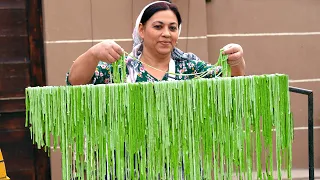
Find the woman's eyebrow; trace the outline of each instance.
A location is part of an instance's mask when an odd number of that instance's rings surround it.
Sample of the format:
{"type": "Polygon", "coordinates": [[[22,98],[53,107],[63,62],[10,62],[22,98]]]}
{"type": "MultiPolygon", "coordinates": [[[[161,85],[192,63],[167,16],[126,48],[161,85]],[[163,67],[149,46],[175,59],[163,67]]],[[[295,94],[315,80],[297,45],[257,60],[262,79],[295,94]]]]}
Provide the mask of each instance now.
{"type": "MultiPolygon", "coordinates": [[[[154,24],[158,23],[162,25],[163,24],[165,23],[161,21],[156,21],[152,23],[154,24]]],[[[177,25],[177,23],[175,22],[172,22],[168,24],[172,25],[177,25]]]]}

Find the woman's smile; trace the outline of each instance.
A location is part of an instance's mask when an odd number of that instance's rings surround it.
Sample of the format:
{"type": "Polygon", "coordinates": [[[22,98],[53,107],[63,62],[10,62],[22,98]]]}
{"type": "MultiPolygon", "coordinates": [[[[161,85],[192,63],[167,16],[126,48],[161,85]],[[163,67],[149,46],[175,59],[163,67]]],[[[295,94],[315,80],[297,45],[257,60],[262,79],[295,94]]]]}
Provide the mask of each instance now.
{"type": "Polygon", "coordinates": [[[159,41],[160,44],[164,46],[171,46],[172,45],[171,41],[159,41]]]}

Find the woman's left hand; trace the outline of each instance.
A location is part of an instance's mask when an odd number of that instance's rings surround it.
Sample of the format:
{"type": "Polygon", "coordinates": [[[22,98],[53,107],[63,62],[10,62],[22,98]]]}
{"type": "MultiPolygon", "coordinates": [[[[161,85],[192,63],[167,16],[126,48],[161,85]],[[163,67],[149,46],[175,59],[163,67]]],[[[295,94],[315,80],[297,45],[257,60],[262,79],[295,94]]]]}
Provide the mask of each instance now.
{"type": "Polygon", "coordinates": [[[228,55],[228,64],[230,65],[231,69],[231,75],[234,76],[241,76],[245,74],[245,62],[243,56],[243,50],[241,46],[237,44],[229,44],[223,47],[224,52],[223,53],[223,54],[228,55]]]}
{"type": "Polygon", "coordinates": [[[224,53],[226,55],[228,55],[228,63],[232,68],[232,66],[236,66],[238,64],[243,60],[243,50],[241,46],[237,44],[229,44],[223,47],[224,53]]]}

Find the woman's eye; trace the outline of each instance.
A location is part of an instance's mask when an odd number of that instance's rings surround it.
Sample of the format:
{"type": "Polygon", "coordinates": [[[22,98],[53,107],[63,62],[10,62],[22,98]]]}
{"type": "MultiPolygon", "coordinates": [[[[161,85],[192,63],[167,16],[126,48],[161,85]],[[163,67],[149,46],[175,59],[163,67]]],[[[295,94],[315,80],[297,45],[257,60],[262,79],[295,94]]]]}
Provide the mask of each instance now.
{"type": "Polygon", "coordinates": [[[176,31],[177,29],[177,27],[173,26],[171,26],[170,29],[172,31],[176,31]]]}
{"type": "Polygon", "coordinates": [[[161,29],[161,25],[155,25],[154,28],[157,29],[161,29]]]}

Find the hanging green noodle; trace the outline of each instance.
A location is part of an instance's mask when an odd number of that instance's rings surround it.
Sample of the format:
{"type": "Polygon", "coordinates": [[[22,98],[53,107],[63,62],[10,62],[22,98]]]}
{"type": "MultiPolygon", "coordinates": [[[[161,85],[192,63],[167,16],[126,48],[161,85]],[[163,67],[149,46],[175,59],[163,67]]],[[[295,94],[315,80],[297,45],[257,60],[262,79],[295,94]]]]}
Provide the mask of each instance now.
{"type": "Polygon", "coordinates": [[[120,59],[112,63],[112,69],[113,71],[111,76],[113,84],[114,83],[122,83],[126,82],[126,66],[125,57],[125,53],[122,54],[124,55],[121,55],[120,59]]]}
{"type": "Polygon", "coordinates": [[[220,49],[220,53],[218,58],[218,62],[214,65],[217,66],[221,66],[222,68],[222,76],[225,77],[230,77],[231,75],[231,68],[227,61],[228,60],[228,56],[224,54],[223,53],[223,49],[220,49]]]}
{"type": "Polygon", "coordinates": [[[239,179],[273,179],[273,129],[275,129],[276,146],[276,164],[279,180],[282,176],[281,170],[287,169],[287,177],[291,178],[292,158],[293,125],[288,88],[288,76],[281,74],[239,77],[230,77],[230,67],[227,63],[227,57],[221,50],[217,65],[222,66],[223,78],[150,83],[125,83],[126,75],[124,55],[113,64],[113,84],[105,85],[60,86],[54,87],[32,87],[26,88],[26,126],[30,126],[30,130],[33,141],[39,147],[50,147],[50,134],[53,134],[54,150],[60,145],[62,155],[62,163],[63,179],[68,180],[76,176],[80,179],[84,179],[85,174],[90,179],[102,179],[106,176],[110,179],[213,179],[231,179],[235,176],[239,179]],[[257,177],[252,177],[253,172],[257,172],[257,177]]]}

